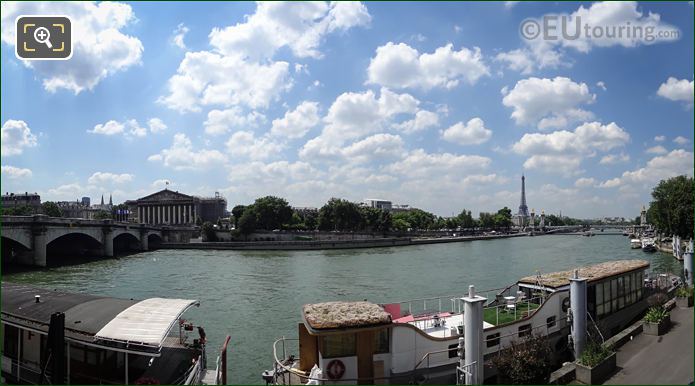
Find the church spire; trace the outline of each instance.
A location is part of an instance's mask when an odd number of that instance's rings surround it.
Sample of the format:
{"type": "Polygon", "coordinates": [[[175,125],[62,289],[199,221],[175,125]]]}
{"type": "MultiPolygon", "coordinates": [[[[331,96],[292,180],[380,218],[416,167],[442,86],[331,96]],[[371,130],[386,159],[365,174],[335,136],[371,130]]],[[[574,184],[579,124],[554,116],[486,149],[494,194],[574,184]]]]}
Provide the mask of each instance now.
{"type": "Polygon", "coordinates": [[[109,205],[111,206],[113,205],[112,198],[112,194],[110,194],[109,201],[109,205]]]}
{"type": "Polygon", "coordinates": [[[101,200],[101,204],[103,207],[104,203],[104,197],[102,193],[101,200]]]}

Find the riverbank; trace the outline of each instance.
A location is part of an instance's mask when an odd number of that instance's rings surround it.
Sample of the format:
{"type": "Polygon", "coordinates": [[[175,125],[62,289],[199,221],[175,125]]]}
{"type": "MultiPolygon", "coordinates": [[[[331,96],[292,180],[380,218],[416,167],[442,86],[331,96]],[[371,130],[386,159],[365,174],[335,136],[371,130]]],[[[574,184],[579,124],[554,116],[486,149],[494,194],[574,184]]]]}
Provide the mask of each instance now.
{"type": "Polygon", "coordinates": [[[432,244],[462,242],[480,240],[490,240],[506,238],[527,236],[527,233],[518,233],[514,234],[488,235],[432,238],[393,238],[371,239],[335,240],[278,241],[225,242],[174,243],[162,243],[159,249],[183,249],[206,250],[318,250],[374,248],[432,244]]]}

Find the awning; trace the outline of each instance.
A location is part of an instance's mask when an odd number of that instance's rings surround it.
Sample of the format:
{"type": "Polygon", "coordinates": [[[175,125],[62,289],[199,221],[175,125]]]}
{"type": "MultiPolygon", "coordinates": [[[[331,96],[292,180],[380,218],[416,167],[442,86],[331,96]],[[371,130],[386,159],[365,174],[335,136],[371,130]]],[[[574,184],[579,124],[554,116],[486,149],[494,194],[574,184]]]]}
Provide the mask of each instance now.
{"type": "Polygon", "coordinates": [[[99,331],[95,335],[95,340],[107,340],[129,344],[135,344],[159,348],[173,326],[187,309],[200,303],[196,300],[151,298],[139,302],[122,311],[99,331]]]}

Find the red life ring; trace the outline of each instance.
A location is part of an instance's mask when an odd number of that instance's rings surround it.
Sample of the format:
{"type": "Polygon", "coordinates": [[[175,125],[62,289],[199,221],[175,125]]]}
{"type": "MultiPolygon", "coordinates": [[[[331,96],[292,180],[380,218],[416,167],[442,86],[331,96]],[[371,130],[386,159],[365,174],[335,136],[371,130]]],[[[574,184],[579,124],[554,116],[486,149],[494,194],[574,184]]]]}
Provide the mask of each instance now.
{"type": "Polygon", "coordinates": [[[328,378],[332,380],[337,380],[342,378],[344,374],[346,369],[344,363],[337,359],[333,359],[335,360],[330,361],[326,369],[328,378]]]}

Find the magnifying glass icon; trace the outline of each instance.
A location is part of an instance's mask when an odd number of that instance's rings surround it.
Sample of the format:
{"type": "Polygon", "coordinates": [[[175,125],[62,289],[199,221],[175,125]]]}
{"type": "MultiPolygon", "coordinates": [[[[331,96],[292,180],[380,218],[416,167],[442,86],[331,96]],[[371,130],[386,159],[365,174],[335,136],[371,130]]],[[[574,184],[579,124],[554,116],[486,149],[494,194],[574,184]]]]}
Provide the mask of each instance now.
{"type": "Polygon", "coordinates": [[[38,43],[42,44],[46,44],[49,49],[52,48],[52,45],[49,39],[50,39],[50,33],[48,29],[44,27],[40,27],[35,29],[34,34],[34,38],[38,43]]]}

